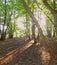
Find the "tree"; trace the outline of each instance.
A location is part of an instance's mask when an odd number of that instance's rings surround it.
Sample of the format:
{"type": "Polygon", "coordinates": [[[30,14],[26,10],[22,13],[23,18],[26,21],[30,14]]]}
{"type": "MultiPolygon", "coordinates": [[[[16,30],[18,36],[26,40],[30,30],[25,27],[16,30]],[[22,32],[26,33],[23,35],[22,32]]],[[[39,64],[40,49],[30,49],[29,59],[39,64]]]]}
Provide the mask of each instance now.
{"type": "Polygon", "coordinates": [[[45,42],[46,43],[48,43],[49,42],[47,38],[43,35],[43,32],[37,20],[34,16],[30,9],[27,5],[25,1],[23,0],[20,1],[22,2],[24,7],[32,19],[33,20],[32,23],[34,23],[37,27],[39,31],[39,33],[42,38],[45,42]]]}
{"type": "MultiPolygon", "coordinates": [[[[32,28],[31,26],[32,34],[32,38],[35,42],[36,41],[35,38],[35,28],[36,28],[34,23],[32,23],[32,28]]],[[[30,5],[31,10],[33,13],[34,14],[35,13],[34,4],[34,0],[32,0],[31,5],[30,3],[31,7],[30,5]]],[[[34,21],[32,20],[31,20],[32,22],[34,21]]]]}
{"type": "Polygon", "coordinates": [[[2,25],[3,27],[3,29],[1,33],[1,40],[4,40],[6,36],[5,26],[6,24],[6,0],[4,2],[4,21],[2,25]]]}
{"type": "MultiPolygon", "coordinates": [[[[48,0],[42,0],[44,4],[49,10],[53,15],[54,17],[54,22],[55,32],[56,34],[55,35],[57,36],[57,10],[56,9],[51,7],[47,1],[48,0]]],[[[56,5],[55,1],[56,0],[53,0],[54,6],[55,8],[55,3],[56,5]]]]}
{"type": "Polygon", "coordinates": [[[30,18],[26,12],[25,16],[25,20],[26,18],[25,22],[23,22],[25,28],[25,32],[26,38],[27,36],[30,40],[30,18]]]}

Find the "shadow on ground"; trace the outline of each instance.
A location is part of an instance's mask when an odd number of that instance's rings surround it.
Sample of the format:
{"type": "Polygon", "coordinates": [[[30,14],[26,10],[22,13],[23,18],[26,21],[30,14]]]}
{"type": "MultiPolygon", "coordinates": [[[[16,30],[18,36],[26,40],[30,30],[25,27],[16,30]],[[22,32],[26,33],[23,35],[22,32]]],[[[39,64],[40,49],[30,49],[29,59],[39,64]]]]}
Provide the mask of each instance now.
{"type": "MultiPolygon", "coordinates": [[[[20,47],[18,44],[17,49],[15,46],[15,49],[8,54],[10,55],[5,58],[0,62],[1,64],[0,65],[51,65],[51,55],[45,47],[38,44],[34,44],[33,41],[34,40],[30,40],[32,41],[26,42],[25,43],[20,45],[20,47]]],[[[21,41],[24,42],[24,41],[25,40],[21,41]]]]}

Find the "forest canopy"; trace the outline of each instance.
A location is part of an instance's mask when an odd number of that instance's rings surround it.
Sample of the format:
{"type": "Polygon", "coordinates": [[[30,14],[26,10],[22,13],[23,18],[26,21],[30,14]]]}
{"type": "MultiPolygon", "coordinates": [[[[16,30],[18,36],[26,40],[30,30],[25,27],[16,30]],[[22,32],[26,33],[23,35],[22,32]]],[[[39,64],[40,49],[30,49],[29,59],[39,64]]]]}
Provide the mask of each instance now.
{"type": "Polygon", "coordinates": [[[57,1],[55,0],[28,0],[30,1],[26,0],[1,0],[0,3],[0,38],[3,39],[8,38],[6,37],[13,38],[11,37],[16,37],[17,34],[18,37],[22,36],[20,37],[25,36],[29,35],[28,36],[34,35],[35,38],[35,34],[37,38],[38,33],[42,38],[42,36],[46,36],[50,38],[53,37],[57,37],[57,1]],[[20,18],[23,19],[25,20],[20,21],[20,18]],[[22,26],[21,28],[20,26],[19,28],[19,23],[20,25],[21,26],[22,26]],[[22,27],[23,27],[23,30],[22,28],[22,27]],[[37,31],[38,29],[38,32],[37,31]],[[20,33],[22,34],[19,34],[20,33]]]}

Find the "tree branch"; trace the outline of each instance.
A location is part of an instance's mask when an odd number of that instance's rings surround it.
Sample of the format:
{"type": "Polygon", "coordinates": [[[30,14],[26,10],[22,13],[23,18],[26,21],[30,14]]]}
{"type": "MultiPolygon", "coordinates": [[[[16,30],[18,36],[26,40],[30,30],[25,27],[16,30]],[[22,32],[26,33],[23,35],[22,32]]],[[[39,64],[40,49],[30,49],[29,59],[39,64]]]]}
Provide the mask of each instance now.
{"type": "Polygon", "coordinates": [[[53,15],[56,14],[57,14],[57,10],[55,10],[48,4],[47,0],[42,0],[45,6],[50,10],[53,15]]]}
{"type": "MultiPolygon", "coordinates": [[[[45,14],[52,24],[54,24],[54,23],[50,17],[44,12],[43,13],[45,14]]],[[[36,0],[35,1],[37,6],[42,12],[43,10],[43,9],[39,7],[39,6],[36,0]]]]}

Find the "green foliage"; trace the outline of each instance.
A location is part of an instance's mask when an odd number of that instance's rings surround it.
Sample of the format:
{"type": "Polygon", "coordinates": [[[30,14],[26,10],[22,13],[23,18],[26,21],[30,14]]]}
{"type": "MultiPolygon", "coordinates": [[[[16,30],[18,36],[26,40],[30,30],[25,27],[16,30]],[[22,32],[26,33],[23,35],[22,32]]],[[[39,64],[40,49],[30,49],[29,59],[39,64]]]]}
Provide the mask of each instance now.
{"type": "MultiPolygon", "coordinates": [[[[24,9],[23,4],[21,3],[21,0],[6,0],[6,4],[4,3],[4,0],[0,0],[0,23],[3,23],[4,22],[5,10],[6,9],[6,23],[5,23],[7,25],[9,24],[9,26],[7,26],[8,27],[7,33],[10,33],[11,30],[11,23],[12,23],[12,33],[16,32],[18,30],[19,30],[18,27],[15,22],[15,24],[11,22],[13,20],[15,19],[16,20],[17,18],[21,16],[25,16],[26,17],[26,22],[23,23],[24,24],[25,30],[26,32],[25,33],[29,33],[28,28],[29,28],[29,16],[26,10],[24,9]],[[15,15],[14,15],[14,11],[15,11],[15,15]],[[11,12],[12,12],[12,15],[11,15],[11,12]],[[10,20],[10,17],[11,17],[11,20],[10,20]],[[13,16],[13,19],[12,16],[13,16]],[[11,15],[11,16],[10,16],[11,15]],[[26,16],[27,15],[27,16],[26,16]],[[14,27],[15,26],[15,27],[14,27]]],[[[25,0],[27,4],[30,7],[31,10],[35,10],[35,12],[38,10],[41,11],[38,7],[39,6],[40,8],[42,8],[42,12],[45,12],[46,15],[49,16],[49,18],[47,18],[49,20],[47,21],[47,26],[49,27],[50,26],[52,27],[51,24],[52,24],[52,21],[54,23],[54,19],[53,16],[50,11],[48,10],[48,8],[43,4],[42,0],[38,1],[37,0],[25,0]],[[53,20],[50,22],[50,20],[49,19],[50,18],[51,20],[53,20]],[[36,2],[38,2],[36,3],[36,2]],[[37,5],[39,5],[37,6],[37,5]]],[[[47,0],[49,5],[54,9],[54,3],[53,0],[47,0]]],[[[57,9],[57,2],[55,4],[56,5],[56,9],[57,9]]]]}
{"type": "Polygon", "coordinates": [[[57,10],[57,2],[54,0],[48,0],[49,5],[54,9],[54,5],[56,10],[57,10]]]}

